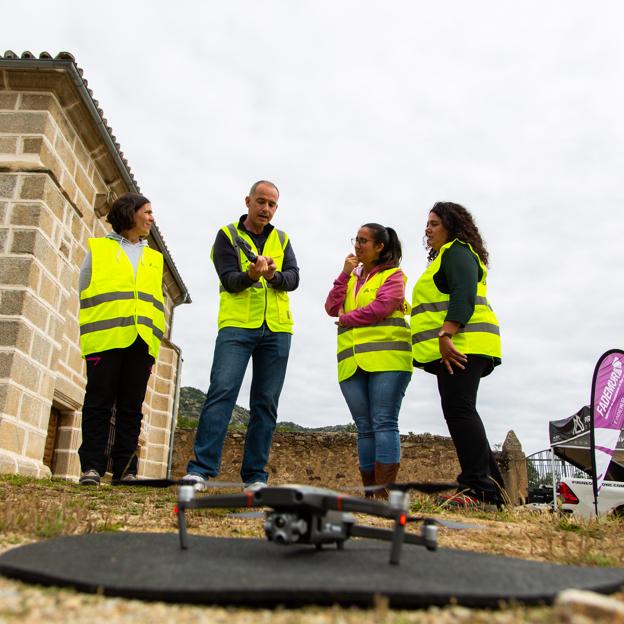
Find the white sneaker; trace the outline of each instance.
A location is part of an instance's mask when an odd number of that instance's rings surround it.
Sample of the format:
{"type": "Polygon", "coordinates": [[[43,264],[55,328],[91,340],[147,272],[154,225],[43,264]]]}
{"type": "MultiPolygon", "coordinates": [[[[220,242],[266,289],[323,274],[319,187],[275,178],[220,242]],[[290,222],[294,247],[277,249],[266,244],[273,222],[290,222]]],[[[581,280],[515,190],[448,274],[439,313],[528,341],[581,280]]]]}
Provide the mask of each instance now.
{"type": "Polygon", "coordinates": [[[250,493],[253,493],[267,487],[267,483],[258,481],[254,482],[246,484],[245,483],[244,492],[250,493]]]}
{"type": "Polygon", "coordinates": [[[187,481],[193,484],[195,491],[202,491],[208,489],[208,480],[204,477],[200,475],[193,473],[187,473],[182,479],[183,481],[187,481]]]}

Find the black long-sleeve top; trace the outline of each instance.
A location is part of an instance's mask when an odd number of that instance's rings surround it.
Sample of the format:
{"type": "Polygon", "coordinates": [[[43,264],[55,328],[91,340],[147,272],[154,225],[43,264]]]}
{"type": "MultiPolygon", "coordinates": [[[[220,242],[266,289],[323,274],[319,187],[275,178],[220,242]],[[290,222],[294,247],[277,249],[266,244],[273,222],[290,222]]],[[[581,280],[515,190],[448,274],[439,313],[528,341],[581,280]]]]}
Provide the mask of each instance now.
{"type": "MultiPolygon", "coordinates": [[[[255,283],[247,273],[240,270],[238,253],[225,233],[220,229],[216,236],[213,248],[213,261],[220,280],[225,290],[231,293],[238,293],[251,286],[255,283]]],[[[299,286],[299,270],[294,252],[289,239],[284,251],[284,257],[281,271],[277,271],[272,279],[268,281],[272,288],[285,291],[293,291],[299,286]]],[[[247,216],[242,214],[237,227],[247,233],[251,238],[262,256],[264,243],[274,228],[272,224],[267,224],[259,235],[245,229],[244,222],[247,216]]]]}
{"type": "Polygon", "coordinates": [[[441,292],[450,295],[449,308],[445,320],[459,322],[463,327],[473,315],[476,301],[477,285],[483,276],[483,272],[475,256],[466,245],[456,242],[444,252],[438,272],[433,277],[434,283],[441,292]]]}

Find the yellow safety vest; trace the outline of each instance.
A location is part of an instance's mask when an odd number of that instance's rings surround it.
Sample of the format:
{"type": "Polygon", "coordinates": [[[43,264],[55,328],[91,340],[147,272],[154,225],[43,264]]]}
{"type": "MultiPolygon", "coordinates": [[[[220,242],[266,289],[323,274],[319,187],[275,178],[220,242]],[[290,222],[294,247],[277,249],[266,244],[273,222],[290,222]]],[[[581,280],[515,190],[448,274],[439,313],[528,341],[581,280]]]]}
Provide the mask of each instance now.
{"type": "MultiPolygon", "coordinates": [[[[413,371],[409,325],[404,315],[409,306],[405,301],[403,309],[394,311],[391,315],[375,324],[361,327],[338,327],[338,347],[337,351],[338,371],[338,381],[341,382],[353,375],[358,367],[368,372],[395,371],[413,371]]],[[[398,267],[386,270],[381,270],[365,281],[356,294],[355,289],[357,278],[352,272],[349,280],[344,305],[345,313],[366,306],[375,300],[377,291],[388,278],[399,270],[398,267]]],[[[404,275],[404,281],[408,280],[404,275]]]]}
{"type": "Polygon", "coordinates": [[[418,280],[413,290],[411,318],[412,350],[414,361],[422,364],[440,359],[438,335],[448,313],[450,296],[438,290],[433,279],[435,274],[439,271],[443,254],[455,241],[467,246],[475,256],[482,270],[482,279],[477,283],[476,303],[473,314],[465,326],[461,328],[453,337],[453,342],[457,350],[462,353],[489,356],[501,358],[501,346],[499,325],[496,317],[487,300],[487,290],[486,285],[487,269],[470,244],[455,239],[441,247],[438,254],[418,280]]]}
{"type": "Polygon", "coordinates": [[[163,255],[145,246],[137,267],[136,276],[131,261],[116,240],[105,238],[90,238],[88,242],[92,257],[92,271],[90,285],[80,293],[80,306],[79,317],[81,350],[83,357],[89,354],[129,346],[140,336],[147,343],[150,355],[156,360],[165,330],[164,302],[162,289],[163,269],[163,255]]]}
{"type": "MultiPolygon", "coordinates": [[[[220,305],[218,319],[218,327],[259,328],[265,321],[270,331],[292,333],[293,320],[287,291],[275,289],[261,276],[259,280],[241,292],[229,293],[220,283],[220,305]]],[[[282,270],[285,249],[289,240],[287,234],[274,228],[265,241],[262,255],[271,257],[274,261],[278,272],[282,270]]],[[[236,222],[221,228],[239,254],[239,270],[246,273],[250,262],[235,242],[237,235],[244,239],[255,253],[260,254],[252,239],[244,230],[240,230],[236,222]]]]}

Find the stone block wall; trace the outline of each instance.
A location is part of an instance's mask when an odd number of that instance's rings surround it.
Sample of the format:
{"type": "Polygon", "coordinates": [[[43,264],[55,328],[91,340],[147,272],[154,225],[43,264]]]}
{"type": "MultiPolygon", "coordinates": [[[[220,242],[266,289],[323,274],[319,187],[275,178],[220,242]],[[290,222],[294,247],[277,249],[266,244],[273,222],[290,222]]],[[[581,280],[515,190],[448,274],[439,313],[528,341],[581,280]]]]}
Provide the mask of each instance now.
{"type": "MultiPolygon", "coordinates": [[[[299,483],[340,489],[360,485],[355,433],[310,432],[292,433],[277,432],[274,436],[267,470],[270,484],[299,483]]],[[[418,480],[434,480],[453,481],[459,472],[459,466],[452,441],[447,437],[428,434],[401,435],[401,465],[397,480],[403,481],[418,480]]],[[[220,479],[227,481],[238,481],[245,434],[236,431],[228,433],[224,446],[220,479]]],[[[186,464],[193,454],[194,429],[176,429],[172,473],[173,477],[182,477],[186,472],[186,464]]]]}
{"type": "MultiPolygon", "coordinates": [[[[42,477],[52,474],[73,479],[79,476],[80,412],[86,379],[79,347],[78,306],[78,275],[89,237],[104,235],[110,228],[102,218],[113,196],[126,191],[118,171],[110,167],[110,155],[87,120],[76,96],[57,72],[0,72],[0,472],[19,473],[42,477]],[[43,463],[44,451],[49,434],[55,436],[55,449],[48,466],[43,463]],[[48,432],[52,405],[60,415],[54,432],[48,432]],[[52,92],[34,91],[47,82],[54,87],[52,92]]],[[[179,362],[179,350],[166,339],[151,378],[145,402],[140,469],[146,476],[165,476],[179,362]]],[[[165,297],[168,338],[176,282],[169,273],[165,276],[165,297]]]]}
{"type": "MultiPolygon", "coordinates": [[[[294,483],[346,489],[360,483],[356,445],[356,433],[306,432],[294,433],[278,432],[274,436],[267,470],[271,484],[294,483]]],[[[460,467],[452,440],[448,437],[429,434],[401,435],[401,466],[396,481],[454,481],[459,473],[460,467]]],[[[509,432],[502,452],[496,455],[502,470],[505,484],[506,496],[511,504],[521,504],[526,498],[526,462],[519,442],[513,432],[509,432]]],[[[244,432],[231,431],[227,435],[223,451],[220,480],[235,482],[240,480],[239,472],[243,452],[244,432]]],[[[172,467],[172,475],[179,478],[186,474],[187,461],[193,456],[193,445],[196,429],[176,429],[172,467]]]]}

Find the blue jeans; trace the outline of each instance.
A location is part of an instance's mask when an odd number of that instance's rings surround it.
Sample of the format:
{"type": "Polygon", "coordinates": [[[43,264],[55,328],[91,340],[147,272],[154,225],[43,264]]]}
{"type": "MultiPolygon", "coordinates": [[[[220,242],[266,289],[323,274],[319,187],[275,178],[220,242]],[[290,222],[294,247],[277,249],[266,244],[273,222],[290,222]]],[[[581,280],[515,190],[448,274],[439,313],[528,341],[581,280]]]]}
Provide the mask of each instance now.
{"type": "Polygon", "coordinates": [[[360,469],[367,471],[374,469],[375,462],[387,464],[400,462],[400,435],[398,425],[398,415],[404,395],[412,373],[403,371],[367,372],[359,368],[352,376],[340,383],[340,387],[358,431],[357,444],[360,469]]]}
{"type": "Polygon", "coordinates": [[[292,334],[281,332],[271,332],[264,323],[260,328],[253,329],[226,327],[219,331],[216,342],[209,389],[200,416],[194,445],[195,459],[188,463],[187,472],[209,477],[217,476],[220,469],[222,451],[228,427],[249,360],[252,359],[253,374],[250,392],[250,419],[246,435],[241,471],[242,480],[246,483],[259,481],[266,482],[268,477],[265,467],[268,461],[274,429],[276,425],[278,402],[285,376],[292,334]]]}

